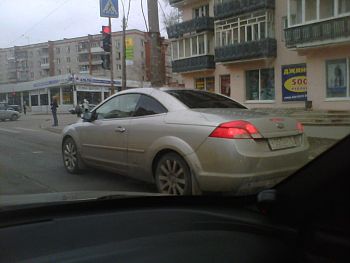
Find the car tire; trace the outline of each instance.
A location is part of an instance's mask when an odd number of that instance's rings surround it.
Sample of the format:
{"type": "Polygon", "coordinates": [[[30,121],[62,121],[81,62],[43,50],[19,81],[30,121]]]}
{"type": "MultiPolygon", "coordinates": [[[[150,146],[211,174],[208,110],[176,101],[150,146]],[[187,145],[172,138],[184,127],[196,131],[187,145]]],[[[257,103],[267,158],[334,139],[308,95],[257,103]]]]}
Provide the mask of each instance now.
{"type": "Polygon", "coordinates": [[[12,115],[10,120],[12,121],[16,121],[18,118],[19,117],[15,114],[12,115]]]}
{"type": "Polygon", "coordinates": [[[74,174],[78,174],[82,172],[85,166],[82,160],[81,159],[77,146],[75,142],[71,137],[64,139],[62,146],[62,152],[63,162],[64,166],[69,173],[74,174]]]}
{"type": "Polygon", "coordinates": [[[192,187],[191,174],[190,169],[186,162],[182,157],[175,153],[167,153],[159,159],[156,166],[155,175],[155,179],[158,191],[163,194],[176,195],[192,195],[192,187]]]}

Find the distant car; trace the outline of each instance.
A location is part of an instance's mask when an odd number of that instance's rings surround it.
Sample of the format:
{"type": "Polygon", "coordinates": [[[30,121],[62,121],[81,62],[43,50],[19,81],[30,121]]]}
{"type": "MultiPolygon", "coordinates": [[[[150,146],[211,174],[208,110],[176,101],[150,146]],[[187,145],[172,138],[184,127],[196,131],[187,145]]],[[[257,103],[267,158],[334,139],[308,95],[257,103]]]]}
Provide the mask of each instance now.
{"type": "Polygon", "coordinates": [[[21,106],[19,105],[8,105],[7,111],[8,110],[12,110],[16,111],[20,113],[22,112],[21,106]]]}
{"type": "Polygon", "coordinates": [[[17,120],[20,116],[20,113],[17,111],[11,110],[13,109],[9,109],[3,110],[5,109],[0,109],[0,120],[2,121],[9,120],[13,121],[17,120]]]}
{"type": "MultiPolygon", "coordinates": [[[[76,109],[75,108],[71,108],[70,110],[69,108],[69,112],[72,114],[77,114],[76,109]]],[[[90,111],[97,105],[94,104],[89,104],[89,111],[90,111]]],[[[81,108],[82,110],[82,105],[81,108]]]]}
{"type": "Polygon", "coordinates": [[[22,112],[21,106],[19,105],[10,105],[6,102],[0,102],[0,109],[3,110],[12,110],[16,111],[20,113],[22,112]]]}
{"type": "Polygon", "coordinates": [[[308,142],[301,124],[292,118],[275,116],[248,110],[246,107],[227,97],[217,94],[197,90],[181,89],[163,89],[139,88],[120,92],[110,97],[91,112],[84,113],[83,120],[66,127],[63,132],[62,151],[65,166],[69,173],[78,173],[84,164],[112,170],[121,175],[131,176],[143,180],[156,183],[159,192],[164,194],[187,195],[196,192],[233,192],[238,195],[259,191],[273,186],[288,176],[308,160],[308,142]]]}

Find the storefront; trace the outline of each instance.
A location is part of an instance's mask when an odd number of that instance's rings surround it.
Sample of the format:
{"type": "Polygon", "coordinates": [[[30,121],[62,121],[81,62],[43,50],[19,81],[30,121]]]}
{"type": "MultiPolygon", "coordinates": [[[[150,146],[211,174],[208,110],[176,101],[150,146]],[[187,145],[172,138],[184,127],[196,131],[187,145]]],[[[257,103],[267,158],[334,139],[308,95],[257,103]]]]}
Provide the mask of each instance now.
{"type": "MultiPolygon", "coordinates": [[[[53,96],[57,99],[59,105],[58,112],[66,112],[75,105],[82,102],[85,98],[91,104],[98,104],[108,97],[110,94],[111,81],[107,79],[98,78],[86,75],[68,75],[51,77],[36,81],[13,84],[8,84],[0,85],[0,101],[5,101],[11,104],[19,105],[22,107],[25,101],[27,106],[34,112],[50,112],[50,106],[53,96]]],[[[127,81],[127,88],[135,88],[140,87],[140,83],[136,81],[127,81]]],[[[116,91],[121,90],[121,80],[115,80],[114,83],[116,91]]],[[[143,87],[148,87],[149,83],[143,82],[143,87]]]]}

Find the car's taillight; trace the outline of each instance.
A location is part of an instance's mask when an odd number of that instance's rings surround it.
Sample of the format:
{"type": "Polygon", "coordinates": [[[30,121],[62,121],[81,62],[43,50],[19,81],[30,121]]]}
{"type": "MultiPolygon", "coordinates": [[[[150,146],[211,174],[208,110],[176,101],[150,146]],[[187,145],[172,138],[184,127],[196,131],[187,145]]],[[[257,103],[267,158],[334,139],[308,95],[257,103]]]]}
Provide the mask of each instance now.
{"type": "Polygon", "coordinates": [[[262,137],[257,128],[252,124],[246,121],[240,120],[238,121],[234,121],[220,124],[210,135],[209,137],[221,138],[234,139],[255,139],[262,138],[262,137]]]}
{"type": "Polygon", "coordinates": [[[301,124],[303,123],[297,122],[297,131],[298,129],[299,133],[303,133],[304,131],[304,126],[301,124]]]}

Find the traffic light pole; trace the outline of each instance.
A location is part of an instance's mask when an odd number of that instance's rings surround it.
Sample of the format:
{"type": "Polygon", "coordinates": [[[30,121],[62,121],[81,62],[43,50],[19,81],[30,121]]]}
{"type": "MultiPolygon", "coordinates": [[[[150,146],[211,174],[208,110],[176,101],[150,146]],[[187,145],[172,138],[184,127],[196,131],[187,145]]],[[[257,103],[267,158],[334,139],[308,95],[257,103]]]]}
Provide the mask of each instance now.
{"type": "Polygon", "coordinates": [[[112,30],[111,17],[109,17],[109,25],[111,37],[111,41],[110,54],[110,67],[111,89],[111,94],[113,95],[115,93],[114,80],[114,69],[113,50],[113,43],[112,30]]]}
{"type": "Polygon", "coordinates": [[[122,38],[122,90],[125,90],[126,88],[126,23],[125,12],[123,15],[123,23],[122,27],[123,31],[122,38]]]}

